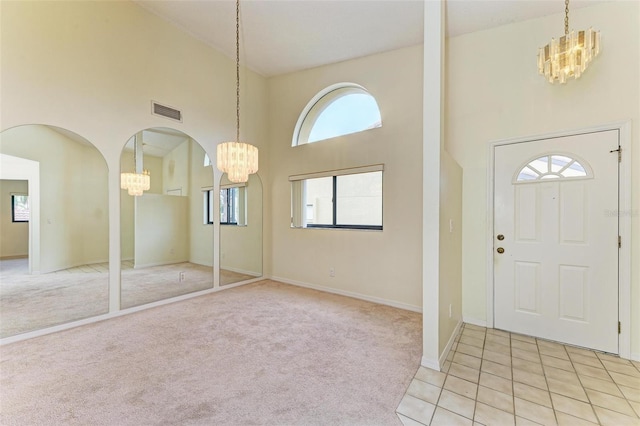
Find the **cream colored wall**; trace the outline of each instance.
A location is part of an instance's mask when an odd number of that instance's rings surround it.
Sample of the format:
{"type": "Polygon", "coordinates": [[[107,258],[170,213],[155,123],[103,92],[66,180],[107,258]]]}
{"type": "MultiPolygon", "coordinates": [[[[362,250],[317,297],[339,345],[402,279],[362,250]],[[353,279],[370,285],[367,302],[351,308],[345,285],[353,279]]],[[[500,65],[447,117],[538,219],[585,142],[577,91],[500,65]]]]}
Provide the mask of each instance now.
{"type": "Polygon", "coordinates": [[[190,245],[189,254],[189,261],[193,263],[209,266],[213,266],[214,252],[213,239],[214,229],[214,225],[210,224],[204,224],[203,203],[203,188],[209,188],[213,187],[213,173],[212,166],[204,167],[204,160],[205,152],[201,146],[196,142],[192,141],[190,146],[191,151],[190,155],[191,163],[190,171],[191,177],[190,177],[189,218],[190,245]]]}
{"type": "Polygon", "coordinates": [[[441,151],[440,212],[440,254],[439,258],[440,266],[439,305],[439,354],[442,355],[448,343],[454,336],[455,329],[462,320],[462,181],[463,174],[462,169],[446,151],[441,151]]]}
{"type": "Polygon", "coordinates": [[[182,196],[189,196],[190,182],[190,154],[191,140],[186,140],[164,156],[162,160],[162,174],[163,194],[167,194],[170,191],[179,189],[182,196]]]}
{"type": "MultiPolygon", "coordinates": [[[[121,190],[119,195],[120,199],[120,203],[121,249],[121,256],[122,260],[130,260],[134,259],[134,250],[135,243],[134,228],[135,197],[128,195],[127,190],[121,190]]],[[[163,194],[163,158],[145,155],[143,163],[145,170],[149,171],[151,176],[150,183],[150,189],[144,193],[159,194],[163,194]]],[[[132,151],[123,151],[121,155],[121,162],[120,166],[122,172],[135,172],[135,165],[132,151]]]]}
{"type": "Polygon", "coordinates": [[[463,311],[466,319],[482,322],[486,321],[487,223],[487,164],[488,143],[493,140],[584,128],[631,119],[631,151],[622,155],[632,155],[632,210],[623,214],[632,221],[632,294],[631,355],[640,358],[640,231],[640,131],[640,3],[622,1],[604,3],[571,11],[571,23],[573,28],[587,28],[591,26],[602,32],[602,51],[579,80],[570,81],[565,85],[551,85],[538,75],[535,62],[537,49],[562,30],[563,15],[559,14],[448,39],[447,64],[446,147],[464,169],[463,214],[463,311]]]}
{"type": "Polygon", "coordinates": [[[268,250],[272,257],[272,275],[284,280],[368,297],[415,309],[420,309],[422,292],[421,275],[421,228],[422,84],[422,46],[417,46],[281,76],[269,79],[269,177],[265,179],[265,186],[271,194],[267,210],[272,214],[267,226],[272,232],[272,243],[268,250]],[[326,229],[291,229],[290,224],[290,175],[376,164],[384,163],[383,189],[384,193],[383,231],[330,230],[326,229]],[[304,107],[322,89],[339,82],[352,82],[362,85],[375,97],[381,110],[383,127],[315,143],[292,147],[291,143],[295,124],[304,107]],[[335,277],[329,277],[329,268],[335,268],[335,277]]]}
{"type": "Polygon", "coordinates": [[[189,248],[188,197],[179,197],[167,195],[148,194],[135,198],[135,268],[169,264],[189,261],[189,248]]]}
{"type": "Polygon", "coordinates": [[[78,184],[80,191],[74,201],[82,214],[77,224],[81,226],[77,241],[82,241],[80,246],[82,259],[79,263],[86,264],[108,262],[109,240],[108,194],[108,172],[103,156],[93,147],[83,147],[82,165],[79,169],[79,177],[72,172],[73,177],[80,180],[78,184]]]}
{"type": "MultiPolygon", "coordinates": [[[[171,127],[182,131],[198,141],[212,157],[215,163],[215,144],[235,137],[235,65],[234,61],[133,3],[104,1],[94,2],[60,1],[56,2],[0,2],[2,101],[0,130],[27,123],[45,123],[69,129],[90,140],[104,155],[109,171],[109,228],[111,272],[110,300],[112,312],[119,306],[120,222],[120,197],[119,180],[121,151],[125,142],[134,134],[142,129],[153,127],[171,127]],[[151,99],[182,110],[184,121],[180,123],[150,114],[151,99]]],[[[266,103],[267,91],[265,78],[241,68],[242,137],[261,149],[260,171],[264,176],[268,175],[266,103]]],[[[214,247],[219,242],[214,234],[214,247]]]]}
{"type": "Polygon", "coordinates": [[[28,194],[28,181],[24,180],[0,180],[0,258],[24,256],[28,256],[29,242],[29,226],[28,222],[12,222],[12,211],[11,194],[28,194]]]}
{"type": "Polygon", "coordinates": [[[108,258],[109,243],[108,236],[109,232],[107,186],[107,170],[102,156],[94,147],[80,144],[45,126],[37,125],[16,126],[1,133],[1,149],[2,153],[39,162],[41,186],[40,203],[40,272],[49,272],[89,263],[105,262],[108,258]]]}
{"type": "MultiPolygon", "coordinates": [[[[247,210],[247,226],[220,225],[220,268],[240,273],[258,276],[262,275],[263,265],[262,247],[263,235],[263,222],[262,207],[263,190],[261,181],[259,176],[255,174],[250,176],[246,186],[247,210]]],[[[224,174],[221,180],[221,185],[231,184],[224,174]]]]}
{"type": "Polygon", "coordinates": [[[149,155],[144,155],[144,168],[149,172],[151,177],[150,182],[150,188],[148,193],[159,194],[164,194],[165,183],[164,180],[164,157],[157,157],[149,155]]]}

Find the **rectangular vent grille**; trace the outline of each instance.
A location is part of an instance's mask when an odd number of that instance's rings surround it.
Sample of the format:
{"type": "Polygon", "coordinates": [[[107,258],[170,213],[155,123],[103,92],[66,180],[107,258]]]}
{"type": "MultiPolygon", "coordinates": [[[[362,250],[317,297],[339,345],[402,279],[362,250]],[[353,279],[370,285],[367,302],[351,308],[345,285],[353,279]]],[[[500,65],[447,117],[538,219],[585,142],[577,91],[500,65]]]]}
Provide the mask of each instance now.
{"type": "Polygon", "coordinates": [[[152,102],[152,114],[157,115],[172,119],[177,121],[182,122],[182,114],[180,110],[156,103],[157,102],[152,102]]]}

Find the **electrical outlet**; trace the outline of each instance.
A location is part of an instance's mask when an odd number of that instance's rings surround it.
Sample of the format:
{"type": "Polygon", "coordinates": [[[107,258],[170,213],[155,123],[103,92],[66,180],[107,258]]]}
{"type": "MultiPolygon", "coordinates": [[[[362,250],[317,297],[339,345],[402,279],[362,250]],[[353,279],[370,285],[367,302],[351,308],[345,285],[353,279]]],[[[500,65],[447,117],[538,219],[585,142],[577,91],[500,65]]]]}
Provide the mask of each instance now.
{"type": "Polygon", "coordinates": [[[183,282],[185,279],[185,272],[180,272],[179,275],[179,282],[183,282]]]}
{"type": "Polygon", "coordinates": [[[329,276],[331,277],[335,277],[335,269],[332,267],[330,267],[329,270],[329,276]]]}

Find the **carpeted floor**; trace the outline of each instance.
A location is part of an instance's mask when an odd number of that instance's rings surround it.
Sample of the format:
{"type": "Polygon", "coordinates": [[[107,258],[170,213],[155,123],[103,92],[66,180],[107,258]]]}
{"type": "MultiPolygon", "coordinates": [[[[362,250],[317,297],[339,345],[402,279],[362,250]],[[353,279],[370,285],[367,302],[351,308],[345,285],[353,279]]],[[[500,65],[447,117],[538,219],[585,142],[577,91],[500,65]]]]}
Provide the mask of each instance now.
{"type": "Polygon", "coordinates": [[[269,281],[260,282],[147,310],[121,317],[0,347],[0,423],[6,425],[399,425],[395,410],[419,365],[421,353],[421,314],[269,281]]]}
{"type": "MultiPolygon", "coordinates": [[[[108,298],[109,272],[107,263],[86,265],[45,274],[29,275],[27,258],[18,259],[0,260],[0,338],[6,337],[103,314],[108,312],[108,298]]],[[[123,261],[121,276],[122,292],[121,296],[123,309],[198,291],[213,287],[213,268],[187,262],[139,269],[133,269],[133,261],[123,261]],[[180,273],[184,274],[180,281],[180,273]]]]}
{"type": "Polygon", "coordinates": [[[56,273],[29,275],[27,259],[0,260],[0,338],[6,337],[51,326],[98,315],[108,312],[108,273],[94,270],[81,273],[56,273]]]}

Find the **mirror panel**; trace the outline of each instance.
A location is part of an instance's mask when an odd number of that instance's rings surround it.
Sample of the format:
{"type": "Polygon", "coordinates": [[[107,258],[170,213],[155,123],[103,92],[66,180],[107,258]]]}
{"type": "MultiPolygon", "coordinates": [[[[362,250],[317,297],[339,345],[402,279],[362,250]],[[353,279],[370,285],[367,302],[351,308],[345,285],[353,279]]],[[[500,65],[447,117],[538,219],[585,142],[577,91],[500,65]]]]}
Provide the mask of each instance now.
{"type": "Polygon", "coordinates": [[[43,125],[24,125],[2,131],[0,137],[0,338],[6,337],[107,313],[109,301],[108,289],[109,275],[108,169],[102,154],[87,140],[72,132],[58,127],[43,125]],[[27,195],[28,204],[15,204],[23,200],[22,195],[27,195]],[[14,218],[17,208],[20,214],[14,218]]]}
{"type": "Polygon", "coordinates": [[[247,184],[234,184],[228,180],[227,175],[223,174],[220,181],[220,212],[216,220],[220,220],[220,285],[222,286],[252,279],[262,276],[262,245],[263,217],[262,182],[257,174],[250,175],[247,184]]]}
{"type": "Polygon", "coordinates": [[[134,152],[135,137],[142,139],[142,151],[136,154],[143,157],[143,168],[150,173],[150,188],[141,196],[130,196],[126,190],[121,190],[121,305],[123,309],[206,289],[213,288],[213,225],[207,222],[205,191],[213,187],[213,171],[211,165],[205,165],[205,151],[197,142],[182,132],[167,128],[154,128],[141,131],[130,139],[123,150],[121,161],[121,172],[134,172],[136,168],[134,152]]]}

